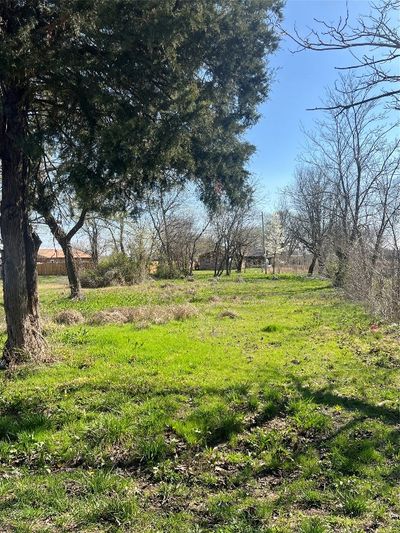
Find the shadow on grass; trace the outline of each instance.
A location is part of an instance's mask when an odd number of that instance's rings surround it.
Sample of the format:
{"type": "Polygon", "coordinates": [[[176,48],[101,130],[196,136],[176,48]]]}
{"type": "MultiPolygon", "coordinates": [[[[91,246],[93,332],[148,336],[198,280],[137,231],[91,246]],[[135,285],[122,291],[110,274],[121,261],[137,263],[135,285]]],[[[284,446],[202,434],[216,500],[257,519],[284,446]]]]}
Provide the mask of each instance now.
{"type": "Polygon", "coordinates": [[[296,389],[304,398],[312,400],[317,403],[329,406],[334,406],[338,405],[350,411],[355,411],[361,413],[366,417],[375,418],[379,418],[389,424],[398,424],[400,421],[400,407],[397,409],[373,404],[361,399],[339,395],[335,393],[328,387],[318,390],[313,390],[302,385],[298,378],[293,377],[293,383],[296,389]]]}
{"type": "Polygon", "coordinates": [[[49,417],[45,416],[46,405],[39,398],[31,399],[25,399],[19,398],[8,404],[1,409],[0,416],[0,441],[4,440],[12,441],[17,440],[20,434],[26,432],[31,433],[40,430],[46,430],[52,428],[52,423],[49,417]]]}

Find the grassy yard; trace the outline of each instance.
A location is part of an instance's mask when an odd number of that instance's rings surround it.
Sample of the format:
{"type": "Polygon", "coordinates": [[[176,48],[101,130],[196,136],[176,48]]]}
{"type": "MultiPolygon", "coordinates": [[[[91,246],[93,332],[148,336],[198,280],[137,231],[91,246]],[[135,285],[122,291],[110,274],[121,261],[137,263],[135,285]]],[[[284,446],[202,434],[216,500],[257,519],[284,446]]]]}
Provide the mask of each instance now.
{"type": "Polygon", "coordinates": [[[267,279],[257,272],[215,282],[209,273],[197,274],[194,281],[153,282],[140,286],[87,291],[83,302],[69,302],[64,279],[41,280],[41,302],[52,361],[39,367],[25,366],[1,375],[0,422],[0,531],[165,532],[331,532],[400,531],[400,413],[399,409],[400,327],[377,325],[360,308],[344,301],[325,281],[291,277],[267,279]],[[71,309],[82,312],[85,322],[74,325],[59,325],[54,322],[60,312],[71,309]],[[124,321],[129,309],[135,314],[124,321]]]}

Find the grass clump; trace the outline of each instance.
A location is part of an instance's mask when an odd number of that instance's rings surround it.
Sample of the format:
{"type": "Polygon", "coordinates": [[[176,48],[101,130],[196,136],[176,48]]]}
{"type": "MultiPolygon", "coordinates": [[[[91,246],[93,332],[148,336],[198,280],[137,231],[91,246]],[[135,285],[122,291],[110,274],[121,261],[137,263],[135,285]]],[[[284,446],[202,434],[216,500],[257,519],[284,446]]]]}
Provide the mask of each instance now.
{"type": "Polygon", "coordinates": [[[218,318],[222,319],[225,318],[234,319],[238,318],[238,314],[233,311],[229,310],[224,310],[219,313],[218,318]]]}
{"type": "Polygon", "coordinates": [[[263,327],[261,331],[264,332],[270,333],[275,332],[279,332],[283,330],[284,329],[283,326],[282,326],[278,324],[269,324],[264,327],[263,327]]]}
{"type": "Polygon", "coordinates": [[[82,314],[79,311],[71,309],[72,310],[65,310],[60,312],[56,315],[54,320],[57,324],[68,325],[72,325],[79,324],[84,322],[84,318],[82,314]]]}
{"type": "Polygon", "coordinates": [[[122,312],[118,310],[103,310],[105,311],[100,311],[94,314],[91,319],[90,322],[91,325],[98,325],[98,326],[110,324],[123,324],[128,322],[126,315],[122,312]]]}
{"type": "Polygon", "coordinates": [[[214,445],[227,440],[232,436],[240,431],[242,427],[242,420],[240,416],[220,400],[212,400],[204,403],[193,411],[188,417],[182,421],[175,422],[172,428],[190,444],[214,445]]]}
{"type": "Polygon", "coordinates": [[[92,325],[121,324],[131,323],[140,328],[146,327],[152,324],[164,324],[173,320],[182,321],[197,315],[198,311],[195,307],[189,304],[173,304],[175,305],[157,306],[147,306],[135,308],[123,308],[111,309],[97,312],[92,317],[90,321],[92,325]]]}

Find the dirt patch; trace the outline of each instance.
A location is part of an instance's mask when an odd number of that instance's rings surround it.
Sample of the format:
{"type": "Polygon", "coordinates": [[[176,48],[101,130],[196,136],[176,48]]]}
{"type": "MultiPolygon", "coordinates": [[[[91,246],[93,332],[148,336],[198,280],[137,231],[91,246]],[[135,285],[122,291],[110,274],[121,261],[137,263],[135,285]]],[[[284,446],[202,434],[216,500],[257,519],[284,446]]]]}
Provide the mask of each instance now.
{"type": "Polygon", "coordinates": [[[230,310],[224,310],[218,314],[218,318],[222,319],[225,318],[234,319],[239,318],[239,315],[236,313],[230,310]]]}

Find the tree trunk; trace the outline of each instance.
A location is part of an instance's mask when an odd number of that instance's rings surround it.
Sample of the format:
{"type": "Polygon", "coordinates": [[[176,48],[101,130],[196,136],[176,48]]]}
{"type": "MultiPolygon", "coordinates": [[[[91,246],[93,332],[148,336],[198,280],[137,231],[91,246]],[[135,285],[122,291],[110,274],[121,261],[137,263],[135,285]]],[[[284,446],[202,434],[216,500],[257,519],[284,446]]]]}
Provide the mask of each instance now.
{"type": "Polygon", "coordinates": [[[95,266],[97,266],[99,262],[99,232],[95,222],[93,222],[92,226],[92,230],[93,230],[89,235],[89,239],[92,258],[92,260],[95,266]]]}
{"type": "Polygon", "coordinates": [[[32,230],[29,223],[28,188],[28,166],[22,148],[26,135],[26,114],[23,93],[23,89],[7,90],[3,97],[3,111],[0,142],[1,146],[2,186],[1,215],[1,231],[3,246],[3,284],[4,304],[7,327],[7,339],[3,353],[3,365],[11,365],[27,359],[36,359],[43,355],[45,342],[41,334],[38,305],[37,276],[36,266],[37,252],[40,245],[40,239],[32,230]]]}
{"type": "Polygon", "coordinates": [[[242,273],[244,269],[244,254],[242,254],[238,253],[237,258],[237,267],[236,269],[237,273],[242,273]]]}
{"type": "Polygon", "coordinates": [[[315,267],[317,262],[318,257],[317,254],[314,254],[312,258],[311,264],[310,265],[308,269],[308,276],[312,276],[314,272],[315,267]]]}
{"type": "Polygon", "coordinates": [[[231,274],[232,260],[230,256],[230,248],[229,248],[225,250],[225,268],[226,276],[228,276],[231,274]]]}
{"type": "Polygon", "coordinates": [[[337,272],[336,272],[334,277],[333,284],[335,287],[342,288],[344,285],[347,268],[347,254],[341,250],[337,250],[336,253],[338,260],[338,267],[337,272]]]}
{"type": "Polygon", "coordinates": [[[321,274],[324,272],[325,265],[324,262],[325,260],[321,254],[319,255],[318,256],[318,273],[321,274]]]}
{"type": "Polygon", "coordinates": [[[70,295],[71,299],[82,299],[81,285],[79,273],[79,269],[76,261],[73,255],[73,251],[72,246],[70,241],[65,240],[61,240],[60,244],[63,250],[65,258],[65,262],[67,273],[70,289],[70,295]]]}
{"type": "Polygon", "coordinates": [[[64,253],[65,263],[70,289],[70,295],[71,299],[82,299],[83,295],[81,291],[81,285],[78,266],[73,254],[71,240],[82,227],[87,213],[87,209],[83,209],[77,222],[70,231],[66,233],[51,212],[46,202],[40,203],[42,198],[38,198],[36,202],[36,210],[42,215],[52,234],[61,247],[64,253]]]}

